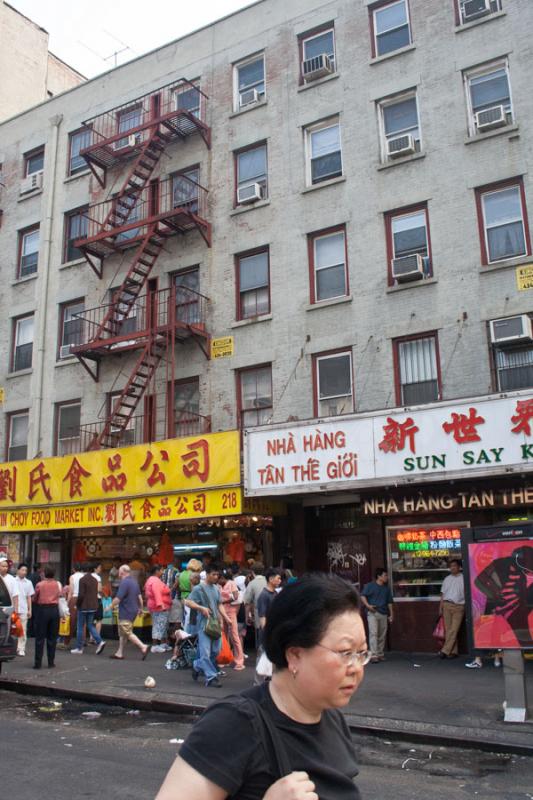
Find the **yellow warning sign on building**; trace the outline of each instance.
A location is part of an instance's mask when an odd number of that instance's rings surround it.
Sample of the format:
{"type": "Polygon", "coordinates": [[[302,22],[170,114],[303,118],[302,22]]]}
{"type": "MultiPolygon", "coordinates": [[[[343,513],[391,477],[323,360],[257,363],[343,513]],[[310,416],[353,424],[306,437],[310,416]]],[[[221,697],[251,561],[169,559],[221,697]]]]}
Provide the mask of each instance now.
{"type": "Polygon", "coordinates": [[[234,352],[234,337],[231,336],[212,339],[211,343],[211,358],[213,359],[229,357],[233,356],[234,352]]]}
{"type": "Polygon", "coordinates": [[[526,264],[528,265],[523,265],[516,268],[516,275],[517,287],[518,291],[524,291],[529,289],[533,289],[533,264],[526,264]]]}

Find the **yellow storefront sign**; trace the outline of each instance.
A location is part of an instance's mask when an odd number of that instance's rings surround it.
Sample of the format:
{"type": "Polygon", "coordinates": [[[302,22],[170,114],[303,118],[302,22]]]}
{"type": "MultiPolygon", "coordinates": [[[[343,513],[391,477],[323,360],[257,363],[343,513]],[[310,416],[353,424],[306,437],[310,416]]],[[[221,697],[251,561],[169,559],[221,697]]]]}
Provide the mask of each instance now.
{"type": "MultiPolygon", "coordinates": [[[[99,507],[116,500],[138,498],[142,503],[148,497],[164,492],[172,494],[240,485],[240,445],[238,431],[231,431],[170,440],[122,448],[80,453],[73,455],[0,464],[0,511],[11,508],[21,508],[29,513],[34,508],[68,505],[82,506],[95,501],[101,501],[99,507]]],[[[62,527],[76,527],[77,523],[62,523],[62,527]]]]}
{"type": "Polygon", "coordinates": [[[524,291],[529,289],[533,289],[533,264],[529,264],[527,265],[523,265],[516,268],[516,277],[517,287],[518,291],[524,291]]]}
{"type": "Polygon", "coordinates": [[[232,335],[227,337],[216,338],[211,340],[211,358],[214,359],[234,356],[234,338],[232,335]]]}
{"type": "Polygon", "coordinates": [[[162,494],[124,499],[107,499],[99,502],[83,504],[78,503],[66,505],[0,510],[0,532],[17,532],[37,530],[59,530],[67,528],[95,528],[114,525],[124,526],[134,524],[156,523],[240,514],[242,510],[242,490],[238,487],[223,489],[216,489],[178,494],[162,494]]]}

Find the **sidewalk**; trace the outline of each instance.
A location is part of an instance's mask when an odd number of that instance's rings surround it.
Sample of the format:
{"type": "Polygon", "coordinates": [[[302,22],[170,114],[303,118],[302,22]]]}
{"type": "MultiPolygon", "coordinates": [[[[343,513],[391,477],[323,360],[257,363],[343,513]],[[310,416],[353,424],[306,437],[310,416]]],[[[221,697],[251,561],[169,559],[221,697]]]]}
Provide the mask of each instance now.
{"type": "MultiPolygon", "coordinates": [[[[503,723],[504,682],[502,669],[496,669],[488,659],[482,670],[469,670],[464,667],[466,657],[444,662],[433,655],[390,653],[386,662],[366,666],[364,683],[345,710],[349,726],[361,732],[371,732],[412,739],[416,738],[517,752],[533,755],[533,722],[520,725],[503,723]]],[[[170,671],[163,668],[168,654],[150,654],[143,663],[137,650],[129,648],[123,662],[109,659],[117,643],[110,641],[101,656],[95,656],[93,647],[87,647],[82,657],[58,650],[55,670],[33,670],[31,654],[3,665],[0,688],[32,693],[62,695],[82,699],[185,714],[198,713],[214,700],[250,687],[253,680],[253,656],[248,661],[250,667],[240,673],[228,668],[222,689],[205,688],[201,680],[193,682],[190,671],[170,671]],[[156,687],[150,690],[143,686],[148,674],[156,679],[156,687]]],[[[530,697],[533,697],[533,662],[525,662],[530,697]]]]}

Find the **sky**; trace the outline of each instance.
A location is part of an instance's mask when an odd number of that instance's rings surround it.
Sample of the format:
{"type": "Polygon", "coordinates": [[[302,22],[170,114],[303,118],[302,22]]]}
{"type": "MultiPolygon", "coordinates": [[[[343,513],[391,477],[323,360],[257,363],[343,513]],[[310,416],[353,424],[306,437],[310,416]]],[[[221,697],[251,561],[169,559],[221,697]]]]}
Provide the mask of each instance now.
{"type": "Polygon", "coordinates": [[[9,4],[47,30],[50,35],[49,50],[87,77],[91,77],[134,58],[250,4],[253,0],[195,0],[189,3],[182,0],[115,0],[7,0],[9,4]],[[115,51],[125,50],[115,56],[115,51]]]}

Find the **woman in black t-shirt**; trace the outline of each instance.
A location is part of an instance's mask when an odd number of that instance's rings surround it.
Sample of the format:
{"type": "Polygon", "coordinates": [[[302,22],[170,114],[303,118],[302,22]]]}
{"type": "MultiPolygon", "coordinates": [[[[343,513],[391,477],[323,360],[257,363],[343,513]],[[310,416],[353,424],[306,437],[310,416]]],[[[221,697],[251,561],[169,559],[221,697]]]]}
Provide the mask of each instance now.
{"type": "Polygon", "coordinates": [[[363,623],[360,615],[358,592],[337,576],[309,575],[288,586],[278,595],[270,608],[264,633],[265,651],[275,667],[272,681],[210,706],[194,727],[160,789],[157,800],[175,800],[179,796],[192,800],[325,800],[359,800],[360,794],[353,780],[358,771],[348,728],[340,709],[347,705],[363,678],[363,668],[369,659],[363,623]]]}

